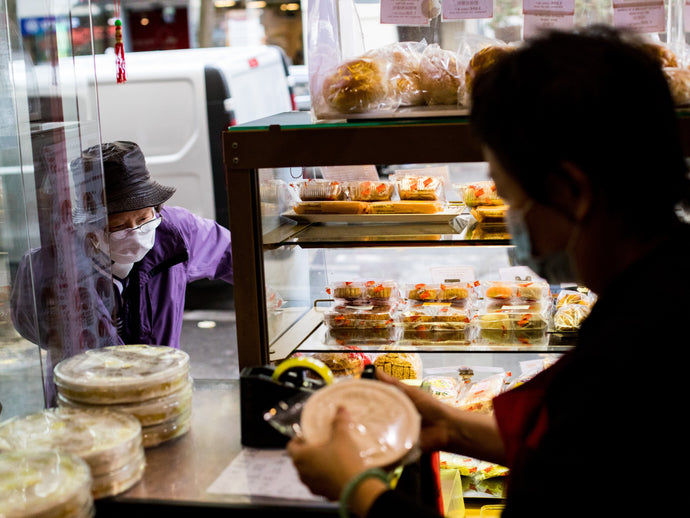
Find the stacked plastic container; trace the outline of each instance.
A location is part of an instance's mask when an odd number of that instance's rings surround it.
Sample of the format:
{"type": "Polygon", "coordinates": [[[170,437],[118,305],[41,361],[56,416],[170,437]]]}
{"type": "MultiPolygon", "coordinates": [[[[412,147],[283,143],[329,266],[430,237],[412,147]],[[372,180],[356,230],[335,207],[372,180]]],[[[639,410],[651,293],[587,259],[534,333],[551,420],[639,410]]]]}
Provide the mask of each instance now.
{"type": "Polygon", "coordinates": [[[538,345],[545,345],[548,340],[547,331],[551,304],[549,284],[544,281],[517,281],[491,281],[483,284],[483,300],[477,315],[476,320],[479,333],[478,340],[483,343],[538,345]]]}
{"type": "Polygon", "coordinates": [[[465,185],[462,189],[463,199],[470,212],[476,221],[470,228],[468,238],[475,239],[506,239],[510,237],[506,226],[505,217],[508,207],[498,195],[495,185],[492,181],[483,181],[465,185]]]}
{"type": "Polygon", "coordinates": [[[190,367],[187,353],[170,347],[142,345],[123,345],[91,350],[62,361],[56,367],[54,372],[58,393],[58,404],[62,407],[85,409],[103,408],[123,412],[136,417],[141,425],[144,448],[152,447],[185,434],[191,428],[192,397],[193,387],[189,371],[190,367]]]}
{"type": "Polygon", "coordinates": [[[398,339],[398,329],[395,323],[401,302],[399,289],[397,283],[390,281],[375,281],[345,281],[336,283],[328,287],[326,291],[333,297],[334,302],[324,315],[324,322],[328,330],[327,341],[343,345],[363,343],[374,343],[381,344],[392,343],[398,339]]]}
{"type": "Polygon", "coordinates": [[[450,342],[457,343],[467,342],[471,337],[469,333],[469,326],[474,295],[473,289],[465,283],[457,282],[430,284],[420,283],[407,286],[405,291],[407,302],[404,310],[401,315],[401,319],[403,330],[403,340],[410,344],[417,344],[450,342]]]}
{"type": "Polygon", "coordinates": [[[38,413],[12,418],[0,424],[0,451],[31,451],[35,452],[48,451],[73,454],[81,458],[89,466],[92,480],[90,489],[94,499],[115,495],[127,490],[140,480],[145,470],[145,457],[142,442],[141,426],[138,420],[129,414],[103,409],[82,410],[78,409],[57,408],[45,410],[38,413]]]}
{"type": "Polygon", "coordinates": [[[53,518],[63,517],[84,518],[92,518],[95,513],[91,491],[92,480],[89,466],[76,455],[51,451],[13,451],[0,454],[0,516],[8,518],[30,517],[53,518]]]}

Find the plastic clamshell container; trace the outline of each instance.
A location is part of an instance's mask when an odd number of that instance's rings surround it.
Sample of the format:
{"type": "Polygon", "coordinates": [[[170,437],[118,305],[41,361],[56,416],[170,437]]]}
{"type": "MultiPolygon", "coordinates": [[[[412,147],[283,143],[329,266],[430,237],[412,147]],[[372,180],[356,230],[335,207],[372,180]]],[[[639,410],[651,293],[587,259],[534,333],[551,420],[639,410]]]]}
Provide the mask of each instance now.
{"type": "Polygon", "coordinates": [[[0,452],[0,515],[7,518],[32,517],[48,518],[67,516],[77,518],[86,518],[94,515],[92,489],[92,477],[88,465],[76,455],[54,451],[25,451],[0,452]]]}
{"type": "Polygon", "coordinates": [[[457,305],[464,306],[473,295],[473,290],[464,283],[439,283],[435,284],[419,283],[408,284],[405,289],[405,293],[409,303],[413,304],[428,303],[449,303],[453,305],[457,305]]]}
{"type": "Polygon", "coordinates": [[[391,175],[396,185],[400,200],[428,200],[436,201],[444,199],[443,192],[443,182],[441,178],[433,176],[410,175],[402,174],[391,175]]]}
{"type": "Polygon", "coordinates": [[[390,466],[402,460],[418,444],[421,421],[419,414],[411,401],[400,391],[391,386],[376,380],[362,379],[347,379],[318,390],[308,399],[303,409],[300,422],[304,438],[308,443],[321,444],[329,439],[337,407],[344,406],[355,424],[352,436],[359,449],[361,457],[367,467],[379,467],[390,466]]]}
{"type": "MultiPolygon", "coordinates": [[[[192,407],[193,383],[190,376],[187,383],[179,390],[165,396],[139,402],[114,404],[106,406],[108,409],[127,413],[132,415],[138,419],[143,427],[158,424],[169,420],[181,414],[192,407]]],[[[87,409],[102,408],[102,406],[96,405],[91,405],[73,401],[59,393],[58,398],[58,405],[63,407],[87,409]]]]}
{"type": "Polygon", "coordinates": [[[88,464],[94,477],[119,469],[143,453],[142,445],[141,426],[138,420],[131,415],[106,409],[83,409],[55,408],[32,414],[14,417],[0,424],[0,451],[39,450],[54,450],[77,455],[88,464]]]}
{"type": "Polygon", "coordinates": [[[113,471],[93,477],[92,493],[94,499],[98,499],[107,497],[117,495],[129,489],[137,483],[141,478],[145,470],[146,462],[143,449],[141,453],[125,465],[113,471]]]}
{"type": "Polygon", "coordinates": [[[493,181],[485,181],[481,182],[477,182],[465,185],[462,188],[463,200],[468,207],[474,207],[488,205],[503,205],[504,201],[499,197],[493,181]]]}
{"type": "Polygon", "coordinates": [[[54,374],[58,392],[73,401],[94,404],[128,403],[161,397],[177,391],[188,383],[189,369],[189,357],[187,353],[171,347],[143,345],[121,345],[90,350],[62,361],[55,367],[54,374]]]}
{"type": "Polygon", "coordinates": [[[479,340],[483,342],[532,345],[544,345],[548,342],[547,329],[547,322],[542,315],[530,313],[487,313],[478,315],[476,322],[479,332],[479,340]]]}
{"type": "Polygon", "coordinates": [[[165,422],[142,428],[143,442],[144,448],[149,448],[157,446],[163,443],[182,436],[188,432],[191,428],[191,419],[192,409],[190,408],[177,416],[165,422]]]}
{"type": "Polygon", "coordinates": [[[346,190],[340,182],[320,179],[308,179],[297,184],[299,198],[303,201],[335,201],[345,199],[346,190]]]}
{"type": "Polygon", "coordinates": [[[394,185],[392,182],[383,180],[377,181],[364,180],[360,181],[347,183],[347,191],[351,200],[356,201],[386,201],[391,200],[394,190],[394,185]]]}

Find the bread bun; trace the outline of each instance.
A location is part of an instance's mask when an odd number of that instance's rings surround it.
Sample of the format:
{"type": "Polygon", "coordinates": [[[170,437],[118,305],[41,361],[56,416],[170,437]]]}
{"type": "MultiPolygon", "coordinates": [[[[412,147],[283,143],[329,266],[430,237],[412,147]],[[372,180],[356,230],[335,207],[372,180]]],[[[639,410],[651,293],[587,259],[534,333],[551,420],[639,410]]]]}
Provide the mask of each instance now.
{"type": "Polygon", "coordinates": [[[424,104],[424,97],[420,82],[421,47],[424,45],[416,42],[399,42],[370,51],[365,55],[388,63],[390,67],[388,73],[390,90],[388,95],[401,105],[411,106],[424,104]]]}
{"type": "Polygon", "coordinates": [[[429,44],[422,54],[420,64],[420,83],[426,103],[430,105],[457,105],[459,101],[460,91],[463,84],[464,71],[458,61],[455,53],[441,48],[436,44],[429,44]]]}
{"type": "Polygon", "coordinates": [[[683,106],[690,105],[690,70],[681,68],[672,68],[668,67],[663,69],[663,71],[670,89],[674,104],[677,106],[683,106]]]}
{"type": "Polygon", "coordinates": [[[642,44],[642,50],[658,61],[661,67],[678,67],[679,65],[676,55],[666,45],[654,42],[646,42],[642,44]]]}
{"type": "Polygon", "coordinates": [[[490,45],[476,52],[470,60],[465,71],[465,87],[468,94],[470,94],[473,82],[479,74],[489,69],[499,60],[514,49],[510,47],[502,45],[490,45]]]}
{"type": "Polygon", "coordinates": [[[379,107],[381,103],[385,101],[388,94],[387,75],[387,65],[383,60],[368,57],[362,57],[347,61],[338,66],[332,73],[325,77],[322,88],[323,97],[328,105],[343,113],[354,113],[370,111],[379,107]]]}

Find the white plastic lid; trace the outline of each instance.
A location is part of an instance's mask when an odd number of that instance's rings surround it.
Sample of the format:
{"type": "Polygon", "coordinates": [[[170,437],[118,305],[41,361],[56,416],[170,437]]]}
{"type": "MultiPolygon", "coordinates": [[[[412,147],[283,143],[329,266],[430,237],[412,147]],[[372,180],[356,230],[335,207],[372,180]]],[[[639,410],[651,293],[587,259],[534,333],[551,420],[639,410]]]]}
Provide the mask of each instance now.
{"type": "Polygon", "coordinates": [[[108,404],[141,401],[168,394],[180,389],[187,381],[189,370],[189,358],[188,353],[166,346],[132,345],[119,345],[90,350],[62,361],[54,369],[55,381],[59,392],[73,400],[88,403],[108,404]]]}
{"type": "Polygon", "coordinates": [[[92,479],[88,465],[81,459],[75,455],[50,451],[0,452],[0,516],[8,518],[24,517],[87,516],[93,506],[91,491],[92,479]]]}
{"type": "Polygon", "coordinates": [[[317,444],[325,443],[331,437],[332,425],[338,406],[342,406],[348,411],[354,424],[351,430],[353,439],[359,447],[360,455],[368,467],[388,466],[402,459],[417,443],[419,438],[421,419],[413,403],[404,393],[392,386],[380,381],[365,379],[347,379],[319,389],[307,400],[301,415],[301,428],[306,442],[317,444]]]}

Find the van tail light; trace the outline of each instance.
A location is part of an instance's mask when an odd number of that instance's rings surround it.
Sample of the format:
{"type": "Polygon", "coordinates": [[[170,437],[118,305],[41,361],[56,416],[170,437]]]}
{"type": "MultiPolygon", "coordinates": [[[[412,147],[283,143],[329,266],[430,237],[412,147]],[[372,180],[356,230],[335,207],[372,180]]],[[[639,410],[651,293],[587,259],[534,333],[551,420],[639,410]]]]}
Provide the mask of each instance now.
{"type": "Polygon", "coordinates": [[[294,92],[293,92],[291,88],[290,93],[290,98],[292,109],[292,111],[298,111],[298,108],[294,92]]]}

